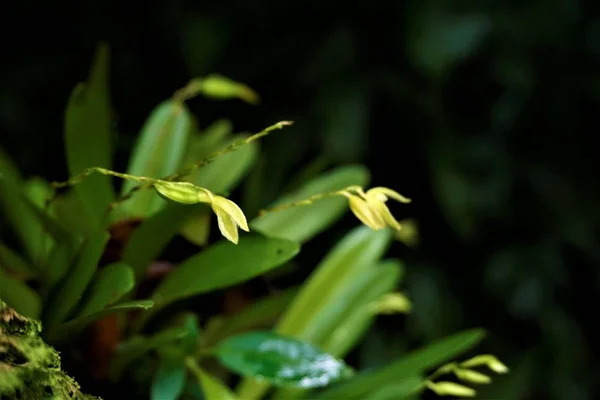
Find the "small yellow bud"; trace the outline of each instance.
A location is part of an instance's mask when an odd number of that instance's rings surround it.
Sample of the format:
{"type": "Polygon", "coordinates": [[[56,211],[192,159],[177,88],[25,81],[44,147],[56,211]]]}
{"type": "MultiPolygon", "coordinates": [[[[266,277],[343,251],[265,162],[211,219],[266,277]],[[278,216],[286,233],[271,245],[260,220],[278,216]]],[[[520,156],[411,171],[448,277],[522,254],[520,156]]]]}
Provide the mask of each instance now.
{"type": "Polygon", "coordinates": [[[412,305],[410,301],[404,294],[400,293],[389,293],[384,295],[378,300],[372,304],[373,310],[375,313],[382,314],[407,313],[411,312],[412,305]]]}
{"type": "Polygon", "coordinates": [[[485,365],[490,369],[495,372],[501,374],[508,373],[509,369],[493,355],[479,355],[461,363],[460,364],[461,367],[469,368],[474,367],[485,365]]]}
{"type": "Polygon", "coordinates": [[[167,198],[173,201],[184,204],[194,204],[208,201],[208,197],[199,187],[188,182],[179,182],[159,181],[153,185],[158,193],[167,198]]]}
{"type": "Polygon", "coordinates": [[[443,381],[435,383],[427,380],[426,385],[430,390],[441,396],[446,396],[469,397],[473,397],[476,395],[476,391],[474,389],[452,382],[443,381]]]}
{"type": "Polygon", "coordinates": [[[476,371],[467,369],[456,368],[454,371],[455,375],[461,380],[466,382],[478,384],[486,384],[491,382],[491,378],[486,375],[476,371]]]}

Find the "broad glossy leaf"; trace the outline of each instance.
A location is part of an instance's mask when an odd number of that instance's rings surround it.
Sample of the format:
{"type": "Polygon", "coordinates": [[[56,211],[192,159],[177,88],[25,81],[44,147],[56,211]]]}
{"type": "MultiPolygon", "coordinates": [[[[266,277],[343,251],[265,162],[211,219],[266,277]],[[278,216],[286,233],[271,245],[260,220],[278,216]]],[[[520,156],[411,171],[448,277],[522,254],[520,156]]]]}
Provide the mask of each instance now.
{"type": "MultiPolygon", "coordinates": [[[[266,235],[288,239],[303,243],[320,233],[336,220],[341,217],[348,207],[348,199],[335,197],[317,201],[312,205],[297,207],[286,210],[269,213],[254,219],[250,224],[251,229],[258,231],[266,235]]],[[[332,192],[353,185],[366,186],[370,178],[367,170],[361,166],[347,166],[336,168],[305,184],[291,195],[286,196],[273,205],[301,200],[316,194],[332,192]]]]}
{"type": "Polygon", "coordinates": [[[364,399],[369,393],[378,389],[391,382],[403,380],[422,373],[429,369],[437,366],[454,358],[460,354],[470,349],[482,340],[484,336],[484,331],[480,329],[473,329],[459,333],[407,354],[397,361],[382,367],[357,376],[352,380],[318,394],[313,398],[321,400],[336,398],[345,399],[364,399]]]}
{"type": "Polygon", "coordinates": [[[123,303],[102,309],[102,310],[76,318],[58,326],[55,330],[51,331],[49,338],[51,341],[55,342],[68,340],[71,336],[76,334],[92,323],[114,313],[143,309],[144,310],[150,309],[154,304],[154,302],[150,300],[138,300],[134,301],[123,303]]]}
{"type": "MultiPolygon", "coordinates": [[[[109,70],[109,47],[102,42],[98,47],[96,52],[88,81],[77,85],[72,92],[68,102],[65,117],[65,140],[67,164],[71,176],[75,176],[87,168],[94,167],[101,167],[110,169],[112,164],[111,135],[111,115],[108,78],[109,70]]],[[[96,229],[103,229],[108,221],[106,211],[108,206],[115,198],[112,184],[108,176],[96,174],[88,177],[73,188],[79,197],[86,212],[86,216],[96,229]]]]}
{"type": "Polygon", "coordinates": [[[237,400],[237,398],[230,390],[230,389],[217,379],[200,368],[196,367],[193,370],[203,391],[205,400],[237,400]]]}
{"type": "MultiPolygon", "coordinates": [[[[137,140],[126,172],[131,175],[144,176],[159,179],[175,173],[181,167],[189,137],[193,124],[193,118],[185,105],[173,100],[167,100],[156,107],[146,121],[137,140]]],[[[165,206],[166,202],[157,196],[153,190],[140,190],[134,194],[132,198],[122,204],[123,212],[129,217],[148,217],[165,206]]],[[[126,193],[139,183],[125,180],[122,187],[122,194],[126,193]]]]}
{"type": "Polygon", "coordinates": [[[119,344],[111,361],[109,373],[109,377],[114,381],[118,380],[127,366],[132,362],[146,353],[170,344],[178,340],[183,339],[191,333],[187,327],[178,327],[165,330],[151,336],[135,336],[119,344]]]}
{"type": "Polygon", "coordinates": [[[186,205],[173,203],[151,217],[143,221],[141,225],[137,228],[129,239],[124,249],[122,259],[133,268],[135,276],[136,282],[139,282],[144,275],[145,271],[149,264],[159,256],[169,242],[180,230],[184,222],[188,218],[199,208],[206,208],[205,204],[193,205],[186,205]]]}
{"type": "Polygon", "coordinates": [[[152,383],[150,400],[177,400],[183,392],[186,380],[186,366],[182,363],[175,363],[163,359],[157,370],[152,383]]]}
{"type": "Polygon", "coordinates": [[[351,369],[343,362],[324,352],[310,344],[270,332],[253,332],[230,338],[220,343],[216,349],[216,355],[224,365],[243,376],[260,378],[276,385],[303,388],[312,388],[325,386],[331,383],[350,377],[352,373],[351,369]]]}
{"type": "Polygon", "coordinates": [[[295,256],[299,251],[299,244],[288,240],[269,238],[258,235],[247,235],[236,245],[230,242],[222,241],[211,246],[184,261],[179,267],[171,272],[154,291],[152,298],[156,301],[157,305],[153,311],[157,311],[161,307],[180,299],[222,289],[251,279],[278,267],[295,256]]]}
{"type": "Polygon", "coordinates": [[[64,321],[75,308],[85,290],[92,279],[109,238],[108,232],[99,232],[85,239],[80,250],[76,260],[65,276],[54,290],[49,302],[44,320],[46,329],[51,332],[56,326],[60,322],[64,321]]]}
{"type": "Polygon", "coordinates": [[[18,312],[29,318],[39,319],[42,307],[41,297],[24,282],[9,275],[0,268],[0,298],[13,308],[18,312]]]}
{"type": "Polygon", "coordinates": [[[106,266],[96,272],[91,284],[87,290],[85,298],[77,314],[77,317],[83,317],[97,312],[103,309],[107,306],[115,303],[135,287],[135,283],[133,271],[130,266],[123,262],[117,262],[106,266]]]}

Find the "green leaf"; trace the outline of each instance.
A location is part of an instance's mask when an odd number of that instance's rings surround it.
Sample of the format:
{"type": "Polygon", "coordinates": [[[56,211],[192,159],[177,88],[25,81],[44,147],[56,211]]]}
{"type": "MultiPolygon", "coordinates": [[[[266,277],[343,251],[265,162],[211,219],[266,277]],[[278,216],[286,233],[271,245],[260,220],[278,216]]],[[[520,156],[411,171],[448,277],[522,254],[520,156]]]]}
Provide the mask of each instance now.
{"type": "Polygon", "coordinates": [[[277,333],[298,337],[306,340],[319,342],[324,339],[328,330],[324,330],[319,334],[319,324],[328,323],[330,318],[329,313],[332,308],[344,307],[340,302],[353,298],[344,293],[345,289],[354,282],[362,280],[367,273],[371,270],[390,245],[392,237],[389,230],[374,231],[364,226],[359,226],[344,237],[327,255],[317,267],[292,304],[277,325],[277,333]]]}
{"type": "MultiPolygon", "coordinates": [[[[209,164],[191,173],[185,180],[202,187],[206,188],[215,193],[221,193],[229,191],[236,186],[245,175],[256,160],[259,148],[258,142],[254,141],[244,145],[232,152],[219,157],[209,164]]],[[[216,151],[222,150],[233,143],[247,138],[251,135],[243,134],[239,134],[234,136],[223,142],[216,149],[216,151]]]]}
{"type": "MultiPolygon", "coordinates": [[[[346,308],[344,315],[340,318],[336,319],[337,323],[330,327],[321,348],[337,357],[344,357],[360,340],[373,323],[375,316],[371,309],[370,305],[384,294],[392,292],[398,285],[403,265],[397,260],[386,260],[372,267],[356,285],[356,291],[346,291],[347,296],[356,293],[354,298],[348,296],[345,300],[338,300],[335,306],[340,309],[346,308]]],[[[332,321],[336,311],[331,310],[332,321]]],[[[334,308],[333,302],[330,308],[334,308]]]]}
{"type": "Polygon", "coordinates": [[[64,278],[76,257],[79,250],[83,242],[83,238],[78,236],[74,236],[57,243],[50,252],[47,265],[44,271],[44,279],[42,292],[44,293],[44,297],[47,297],[51,290],[57,286],[64,278]]]}
{"type": "Polygon", "coordinates": [[[136,282],[140,282],[144,275],[145,271],[149,264],[159,256],[173,237],[179,232],[182,225],[191,214],[198,208],[206,208],[205,204],[193,205],[186,205],[173,203],[151,217],[143,221],[141,225],[136,229],[128,241],[124,249],[122,258],[124,262],[131,266],[134,272],[136,282]]]}
{"type": "Polygon", "coordinates": [[[220,343],[216,349],[216,355],[222,363],[234,371],[244,376],[260,378],[276,385],[303,388],[312,388],[325,386],[331,383],[350,377],[352,373],[351,369],[343,362],[307,343],[270,332],[253,332],[233,337],[220,343]]]}
{"type": "MultiPolygon", "coordinates": [[[[250,224],[251,229],[258,231],[266,235],[288,239],[303,243],[320,233],[342,216],[347,209],[348,201],[344,198],[326,198],[308,206],[296,207],[263,215],[254,219],[250,224]]],[[[305,184],[292,195],[286,196],[274,204],[291,202],[304,199],[316,194],[332,192],[353,185],[366,186],[370,179],[368,171],[363,166],[347,166],[336,168],[305,184]]]]}
{"type": "Polygon", "coordinates": [[[46,329],[50,331],[59,323],[65,320],[75,308],[81,297],[91,280],[96,270],[109,238],[109,234],[105,232],[99,232],[85,239],[75,262],[69,270],[67,274],[61,281],[54,290],[49,302],[44,320],[46,329]]]}
{"type": "MultiPolygon", "coordinates": [[[[237,245],[230,242],[222,241],[210,246],[201,252],[187,259],[177,268],[170,273],[155,290],[152,297],[157,303],[153,312],[170,303],[183,298],[197,295],[232,286],[263,274],[281,265],[295,256],[299,251],[299,244],[288,240],[264,237],[257,235],[248,235],[237,245]]],[[[148,319],[150,314],[145,314],[148,319]]],[[[140,324],[144,322],[142,318],[140,324]]]]}
{"type": "Polygon", "coordinates": [[[460,354],[470,349],[483,339],[485,332],[481,329],[472,329],[454,335],[436,342],[422,349],[416,350],[407,354],[399,360],[381,368],[376,369],[357,376],[349,382],[341,384],[316,395],[314,399],[362,399],[367,397],[370,392],[377,390],[390,382],[400,381],[422,373],[429,369],[437,366],[454,358],[460,354]]]}
{"type": "MultiPolygon", "coordinates": [[[[76,86],[72,92],[67,107],[65,117],[65,142],[67,163],[70,175],[74,176],[91,167],[101,167],[110,169],[112,164],[111,135],[111,116],[108,75],[109,71],[109,47],[102,42],[97,48],[89,78],[85,84],[81,83],[76,86]]],[[[88,177],[73,188],[79,197],[86,212],[86,217],[93,225],[96,230],[105,228],[107,221],[107,209],[109,205],[115,198],[114,192],[109,176],[96,174],[88,177]]]]}
{"type": "Polygon", "coordinates": [[[97,312],[109,305],[117,302],[126,294],[134,288],[135,284],[133,270],[125,262],[117,262],[107,266],[96,272],[90,286],[86,292],[85,300],[82,304],[77,314],[77,317],[83,317],[97,312]]]}
{"type": "Polygon", "coordinates": [[[169,345],[177,340],[186,338],[191,333],[187,327],[178,327],[162,331],[152,336],[135,336],[119,344],[111,361],[109,372],[109,376],[111,380],[116,381],[120,378],[126,367],[133,361],[150,351],[169,345]]]}
{"type": "MultiPolygon", "coordinates": [[[[43,178],[35,177],[27,180],[24,185],[24,191],[26,196],[29,200],[30,206],[36,208],[38,213],[42,213],[46,216],[45,203],[52,196],[53,191],[48,183],[43,178]]],[[[38,240],[36,253],[38,257],[33,261],[37,264],[40,265],[46,260],[50,251],[55,243],[53,236],[46,230],[43,221],[42,224],[35,224],[36,231],[32,233],[30,240],[38,240]]],[[[50,217],[46,217],[44,221],[52,219],[50,217]]]]}
{"type": "Polygon", "coordinates": [[[157,370],[152,383],[150,400],[177,400],[183,392],[186,380],[186,369],[184,363],[176,363],[163,359],[157,370]]]}
{"type": "Polygon", "coordinates": [[[73,188],[71,191],[54,199],[50,206],[50,214],[65,228],[70,231],[86,236],[88,236],[95,231],[94,224],[89,221],[86,217],[86,212],[81,200],[77,195],[76,191],[73,188]]]}
{"type": "Polygon", "coordinates": [[[38,294],[22,281],[11,276],[1,269],[0,270],[0,298],[17,311],[26,317],[35,319],[39,319],[42,307],[41,297],[38,294]]]}
{"type": "Polygon", "coordinates": [[[270,327],[281,316],[297,294],[300,288],[292,288],[286,290],[281,293],[266,297],[257,301],[240,311],[227,318],[216,320],[213,330],[206,329],[203,339],[206,346],[210,346],[222,339],[245,331],[270,327]]]}
{"type": "Polygon", "coordinates": [[[136,300],[105,308],[99,311],[76,318],[60,325],[50,333],[49,340],[55,342],[62,342],[68,340],[74,335],[78,333],[92,323],[114,313],[143,309],[144,310],[150,309],[154,304],[154,302],[150,300],[136,300]]]}
{"type": "Polygon", "coordinates": [[[31,265],[19,255],[10,248],[5,245],[4,243],[0,242],[0,266],[7,271],[13,272],[22,275],[25,277],[37,276],[37,272],[35,268],[31,265]]]}
{"type": "MultiPolygon", "coordinates": [[[[374,273],[377,262],[390,245],[393,236],[389,230],[374,231],[365,226],[359,226],[344,237],[327,255],[317,267],[285,313],[280,319],[275,329],[277,333],[309,342],[321,346],[349,311],[348,307],[364,289],[363,280],[374,273]]],[[[266,384],[245,379],[239,386],[238,393],[244,399],[258,398],[269,388],[266,384]]]]}
{"type": "Polygon", "coordinates": [[[433,78],[443,78],[450,72],[451,68],[470,55],[483,41],[491,29],[491,22],[488,16],[484,14],[453,13],[438,4],[439,2],[426,1],[417,3],[408,20],[410,22],[407,39],[408,54],[414,65],[433,78]]]}
{"type": "Polygon", "coordinates": [[[382,387],[377,389],[368,395],[369,400],[406,400],[414,397],[416,390],[425,380],[422,376],[415,376],[404,379],[399,382],[390,383],[382,387]]]}
{"type": "Polygon", "coordinates": [[[43,255],[40,251],[40,243],[42,239],[41,233],[44,229],[38,215],[32,207],[23,190],[24,184],[16,166],[6,153],[0,149],[0,207],[22,245],[29,261],[35,262],[39,262],[43,255]]]}
{"type": "Polygon", "coordinates": [[[187,362],[190,368],[196,376],[199,384],[201,385],[205,400],[237,400],[237,398],[230,390],[230,389],[217,379],[198,367],[195,362],[187,362]]]}
{"type": "MultiPolygon", "coordinates": [[[[136,142],[127,170],[128,174],[159,179],[175,173],[181,166],[191,130],[193,126],[193,118],[186,106],[174,100],[167,100],[156,107],[146,121],[136,142]]],[[[122,208],[127,217],[148,217],[168,204],[151,190],[140,190],[133,195],[132,199],[122,203],[122,208]]],[[[123,183],[121,194],[125,194],[135,186],[140,184],[136,182],[127,180],[123,183]]]]}

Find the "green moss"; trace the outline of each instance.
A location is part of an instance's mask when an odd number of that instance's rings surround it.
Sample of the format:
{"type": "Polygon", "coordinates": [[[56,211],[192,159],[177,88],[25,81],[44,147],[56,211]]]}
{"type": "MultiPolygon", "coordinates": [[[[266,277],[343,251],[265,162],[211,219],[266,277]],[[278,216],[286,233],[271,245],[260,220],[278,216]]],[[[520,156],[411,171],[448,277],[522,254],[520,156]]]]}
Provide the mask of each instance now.
{"type": "Polygon", "coordinates": [[[78,384],[60,369],[60,358],[58,352],[48,345],[40,338],[41,326],[39,322],[28,319],[17,313],[0,300],[0,400],[16,399],[31,400],[42,400],[46,399],[59,400],[91,400],[96,398],[82,393],[78,384]]]}

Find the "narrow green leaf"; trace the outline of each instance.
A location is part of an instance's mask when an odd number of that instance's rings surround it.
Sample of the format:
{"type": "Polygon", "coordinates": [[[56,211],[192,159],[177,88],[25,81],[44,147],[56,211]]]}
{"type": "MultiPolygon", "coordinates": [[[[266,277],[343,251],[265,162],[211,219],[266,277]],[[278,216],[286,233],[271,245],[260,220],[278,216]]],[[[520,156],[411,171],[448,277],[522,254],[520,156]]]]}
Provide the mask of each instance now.
{"type": "Polygon", "coordinates": [[[327,255],[315,270],[277,326],[277,331],[281,334],[294,336],[309,340],[318,340],[324,338],[320,335],[314,336],[309,333],[315,329],[314,325],[327,322],[319,319],[319,314],[330,307],[340,307],[338,299],[347,300],[340,293],[353,282],[361,280],[370,269],[374,268],[376,263],[389,247],[392,238],[389,230],[374,231],[364,226],[359,226],[344,237],[327,255]]]}
{"type": "Polygon", "coordinates": [[[0,266],[7,271],[16,273],[26,277],[36,276],[37,272],[35,268],[31,265],[18,254],[10,248],[4,244],[5,243],[0,242],[0,266]]]}
{"type": "Polygon", "coordinates": [[[384,294],[392,292],[398,285],[403,265],[398,260],[386,260],[375,266],[363,277],[362,283],[354,298],[346,298],[345,302],[340,299],[338,307],[343,308],[342,304],[346,303],[346,312],[328,331],[327,337],[323,341],[322,348],[329,353],[337,357],[344,357],[355,346],[370,327],[375,317],[370,305],[384,294]]]}
{"type": "MultiPolygon", "coordinates": [[[[215,244],[186,260],[176,269],[171,272],[155,290],[152,297],[157,303],[152,312],[158,311],[161,307],[180,299],[228,287],[243,282],[267,272],[281,265],[295,256],[299,251],[299,244],[288,240],[271,238],[256,235],[248,235],[236,245],[230,242],[222,241],[215,244]]],[[[139,323],[144,323],[143,318],[139,323]]],[[[145,316],[149,318],[148,312],[145,316]]]]}
{"type": "Polygon", "coordinates": [[[76,315],[78,317],[83,317],[97,312],[103,309],[107,306],[115,303],[135,287],[135,283],[133,271],[125,262],[117,262],[107,266],[96,272],[90,286],[86,292],[85,299],[76,315]]]}
{"type": "Polygon", "coordinates": [[[291,288],[281,293],[266,297],[257,301],[240,311],[229,317],[219,320],[212,331],[207,329],[203,337],[204,343],[209,346],[227,337],[246,331],[270,327],[281,316],[297,294],[300,288],[291,288]]]}
{"type": "Polygon", "coordinates": [[[85,239],[75,262],[66,275],[53,291],[44,320],[46,329],[51,332],[54,327],[68,317],[70,312],[73,311],[91,280],[97,268],[98,263],[103,253],[105,247],[109,239],[109,234],[105,232],[99,232],[85,239]]]}
{"type": "MultiPolygon", "coordinates": [[[[181,166],[190,134],[193,124],[193,118],[186,106],[174,100],[166,100],[155,108],[143,126],[134,148],[127,171],[128,174],[159,179],[177,172],[181,166]]],[[[132,198],[122,204],[123,211],[127,217],[147,217],[153,214],[165,206],[167,202],[158,196],[151,190],[140,190],[134,194],[132,198]]],[[[123,182],[122,195],[130,191],[138,183],[128,180],[123,182]]]]}
{"type": "Polygon", "coordinates": [[[390,383],[369,393],[368,396],[369,400],[406,400],[415,396],[417,390],[424,380],[423,376],[414,376],[401,380],[403,381],[390,383]]]}
{"type": "MultiPolygon", "coordinates": [[[[303,243],[325,230],[328,226],[341,217],[348,207],[348,199],[335,197],[320,200],[309,206],[296,207],[263,215],[254,219],[250,224],[251,229],[258,231],[266,235],[288,239],[303,243]]],[[[347,166],[336,168],[305,184],[292,195],[286,196],[273,205],[301,200],[316,194],[332,192],[353,185],[366,186],[370,178],[367,170],[361,166],[347,166]]]]}
{"type": "Polygon", "coordinates": [[[111,361],[109,372],[109,376],[113,381],[117,381],[121,376],[125,369],[129,364],[148,352],[165,346],[177,340],[185,338],[189,333],[188,327],[178,327],[162,331],[152,336],[135,336],[119,344],[111,361]]]}
{"type": "Polygon", "coordinates": [[[144,275],[145,271],[149,264],[159,256],[173,237],[180,231],[181,227],[187,218],[194,213],[195,209],[207,207],[203,204],[195,205],[187,205],[172,203],[162,210],[144,221],[134,232],[128,241],[124,249],[122,258],[124,262],[131,266],[134,272],[136,282],[139,282],[144,275]]]}
{"type": "Polygon", "coordinates": [[[39,295],[26,284],[20,280],[13,277],[0,269],[0,298],[13,308],[18,312],[29,318],[39,319],[42,307],[41,299],[39,295]]]}
{"type": "Polygon", "coordinates": [[[201,385],[205,400],[237,400],[237,398],[230,390],[230,389],[217,379],[198,367],[194,360],[188,361],[188,366],[196,376],[199,384],[201,385]]]}
{"type": "Polygon", "coordinates": [[[71,267],[83,242],[83,238],[79,236],[74,236],[71,238],[58,242],[50,252],[47,264],[44,273],[44,279],[42,292],[44,293],[44,297],[47,297],[51,291],[53,289],[61,282],[71,267]]]}
{"type": "Polygon", "coordinates": [[[351,369],[343,362],[307,343],[273,333],[266,332],[253,332],[233,337],[220,343],[216,349],[215,354],[224,365],[243,376],[260,378],[278,386],[283,386],[303,388],[312,388],[325,386],[331,383],[350,377],[352,373],[351,369]]]}
{"type": "Polygon", "coordinates": [[[102,310],[76,318],[60,325],[50,333],[49,340],[55,342],[61,342],[67,340],[94,322],[114,313],[143,309],[144,310],[150,309],[154,304],[154,302],[150,300],[137,300],[134,301],[123,303],[102,309],[102,310]]]}
{"type": "MultiPolygon", "coordinates": [[[[65,114],[65,142],[67,163],[70,175],[74,176],[82,172],[85,168],[96,167],[111,168],[111,159],[112,155],[111,144],[111,114],[108,77],[109,71],[109,47],[102,42],[98,47],[96,52],[88,81],[84,84],[78,84],[71,94],[65,114]]],[[[108,206],[114,199],[114,191],[109,177],[97,174],[86,178],[74,188],[80,199],[90,222],[94,224],[94,229],[101,229],[105,227],[107,220],[106,210],[108,206]]]]}
{"type": "Polygon", "coordinates": [[[43,232],[43,226],[37,215],[30,205],[28,200],[23,191],[24,182],[20,175],[16,166],[7,154],[0,149],[0,206],[6,219],[10,224],[23,247],[28,259],[33,262],[40,260],[40,251],[39,243],[42,238],[39,232],[43,232]]]}
{"type": "MultiPolygon", "coordinates": [[[[35,207],[38,213],[46,214],[45,206],[46,200],[52,196],[53,191],[48,183],[43,178],[35,177],[27,180],[24,184],[24,191],[26,196],[29,200],[31,207],[35,207]]],[[[56,242],[43,223],[35,225],[36,231],[31,232],[32,236],[30,240],[37,240],[36,251],[37,256],[34,262],[39,265],[43,264],[47,259],[50,251],[56,242]]],[[[49,216],[42,221],[47,222],[53,219],[49,216]]],[[[57,225],[58,223],[53,221],[52,224],[57,225]]]]}
{"type": "Polygon", "coordinates": [[[369,393],[382,387],[390,382],[399,381],[423,373],[427,370],[450,360],[470,349],[482,340],[484,336],[484,331],[480,329],[464,331],[436,342],[426,347],[407,354],[399,360],[381,368],[359,375],[350,381],[331,388],[315,396],[314,399],[364,399],[369,393]]]}
{"type": "MultiPolygon", "coordinates": [[[[398,284],[402,266],[397,260],[388,260],[372,266],[364,272],[361,278],[350,282],[338,290],[334,298],[314,316],[308,330],[304,331],[300,336],[294,336],[300,339],[311,342],[333,356],[343,358],[359,341],[370,327],[374,319],[375,315],[371,307],[372,303],[377,300],[383,295],[392,291],[398,284]]],[[[288,391],[280,391],[275,395],[274,399],[298,397],[288,391]]]]}
{"type": "Polygon", "coordinates": [[[185,387],[186,377],[186,369],[183,363],[176,364],[163,359],[157,370],[152,383],[150,396],[151,400],[177,400],[181,395],[185,387]]]}

